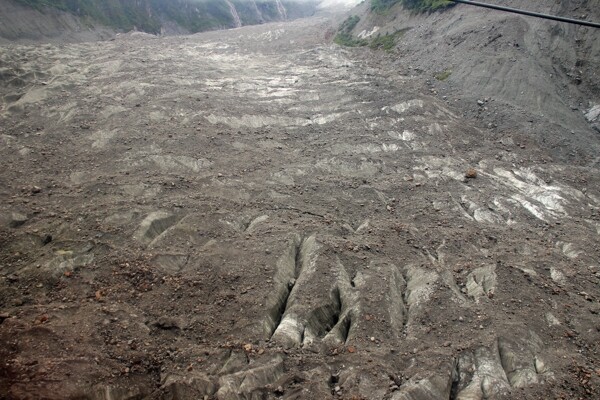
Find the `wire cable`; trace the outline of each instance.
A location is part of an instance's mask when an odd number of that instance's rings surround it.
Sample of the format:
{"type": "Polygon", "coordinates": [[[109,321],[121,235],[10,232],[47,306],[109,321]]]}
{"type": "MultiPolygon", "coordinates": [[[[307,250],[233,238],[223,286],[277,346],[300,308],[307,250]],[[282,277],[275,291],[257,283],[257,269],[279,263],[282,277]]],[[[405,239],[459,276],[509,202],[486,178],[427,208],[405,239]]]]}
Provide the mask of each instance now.
{"type": "Polygon", "coordinates": [[[600,28],[600,23],[593,22],[563,17],[547,14],[538,13],[519,9],[484,3],[474,1],[466,0],[448,0],[455,3],[459,3],[481,7],[486,8],[508,12],[529,16],[547,19],[562,22],[570,23],[585,26],[596,28],[600,28]]]}

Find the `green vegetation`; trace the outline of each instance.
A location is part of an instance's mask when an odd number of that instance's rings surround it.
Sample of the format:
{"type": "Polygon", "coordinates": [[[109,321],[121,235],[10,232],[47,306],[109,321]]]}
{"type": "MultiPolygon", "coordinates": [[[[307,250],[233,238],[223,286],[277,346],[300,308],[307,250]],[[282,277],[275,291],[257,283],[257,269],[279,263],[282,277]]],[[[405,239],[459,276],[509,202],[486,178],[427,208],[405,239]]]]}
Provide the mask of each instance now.
{"type": "Polygon", "coordinates": [[[350,33],[356,26],[360,20],[360,17],[356,15],[347,18],[340,26],[338,30],[339,31],[343,33],[350,33]]]}
{"type": "Polygon", "coordinates": [[[368,44],[366,40],[353,37],[351,31],[353,30],[360,20],[360,17],[355,15],[347,18],[340,26],[338,30],[338,34],[335,36],[334,41],[336,44],[349,47],[353,47],[364,46],[368,44]]]}
{"type": "Polygon", "coordinates": [[[393,49],[396,43],[396,39],[402,36],[406,30],[400,30],[391,34],[387,34],[382,36],[378,34],[376,38],[372,39],[369,45],[370,49],[381,49],[389,52],[393,49]]]}
{"type": "Polygon", "coordinates": [[[402,0],[404,7],[415,10],[419,12],[431,12],[449,7],[455,5],[455,3],[445,0],[402,0]]]}
{"type": "Polygon", "coordinates": [[[370,40],[357,38],[352,35],[352,31],[356,26],[360,20],[360,19],[357,15],[348,17],[338,28],[338,32],[333,41],[338,45],[350,47],[369,46],[372,50],[381,49],[387,51],[391,51],[394,47],[396,43],[396,39],[402,36],[406,30],[400,30],[390,34],[383,35],[379,34],[374,38],[370,40]]]}
{"type": "Polygon", "coordinates": [[[371,0],[371,10],[377,13],[382,14],[386,13],[390,8],[399,3],[402,3],[405,8],[417,11],[418,12],[431,12],[452,6],[456,3],[445,0],[371,0]]]}
{"type": "Polygon", "coordinates": [[[371,0],[371,10],[375,12],[380,14],[384,13],[396,4],[402,2],[402,0],[371,0]]]}
{"type": "Polygon", "coordinates": [[[334,37],[334,42],[339,45],[349,47],[353,47],[366,46],[369,42],[363,39],[355,38],[350,34],[346,33],[339,33],[334,37]]]}
{"type": "Polygon", "coordinates": [[[445,71],[437,73],[434,76],[436,79],[440,81],[444,81],[449,78],[452,73],[452,71],[450,70],[445,70],[445,71]]]}

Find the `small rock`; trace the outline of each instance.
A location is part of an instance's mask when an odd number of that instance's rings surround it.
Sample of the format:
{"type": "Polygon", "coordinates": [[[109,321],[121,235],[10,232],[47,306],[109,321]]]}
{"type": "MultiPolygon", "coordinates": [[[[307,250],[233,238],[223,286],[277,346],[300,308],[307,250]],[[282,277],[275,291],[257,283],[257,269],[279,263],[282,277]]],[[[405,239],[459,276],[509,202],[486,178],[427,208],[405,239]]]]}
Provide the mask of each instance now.
{"type": "Polygon", "coordinates": [[[159,318],[158,319],[154,324],[157,328],[165,330],[169,330],[182,329],[181,324],[178,320],[172,317],[164,316],[163,316],[159,318]]]}
{"type": "Polygon", "coordinates": [[[596,121],[600,119],[600,105],[596,105],[589,109],[585,115],[586,119],[590,122],[592,122],[596,121]]]}
{"type": "Polygon", "coordinates": [[[53,239],[52,235],[46,234],[42,239],[42,244],[45,245],[51,242],[53,239]]]}
{"type": "Polygon", "coordinates": [[[560,325],[560,321],[551,313],[547,312],[545,316],[546,318],[546,322],[548,325],[549,326],[556,326],[560,325]]]}
{"type": "Polygon", "coordinates": [[[24,224],[28,220],[27,216],[17,212],[12,212],[9,218],[8,225],[12,228],[16,228],[24,224]]]}
{"type": "Polygon", "coordinates": [[[577,293],[581,296],[584,297],[585,300],[589,301],[593,301],[593,298],[587,293],[582,291],[582,292],[577,293]]]}
{"type": "Polygon", "coordinates": [[[537,356],[536,356],[534,361],[536,372],[539,374],[545,373],[547,371],[547,367],[543,360],[537,356]]]}
{"type": "Polygon", "coordinates": [[[468,179],[473,179],[477,178],[477,172],[475,169],[471,168],[470,168],[466,171],[465,176],[468,179]]]}
{"type": "Polygon", "coordinates": [[[481,107],[484,106],[485,102],[482,100],[477,100],[477,104],[481,107]]]}

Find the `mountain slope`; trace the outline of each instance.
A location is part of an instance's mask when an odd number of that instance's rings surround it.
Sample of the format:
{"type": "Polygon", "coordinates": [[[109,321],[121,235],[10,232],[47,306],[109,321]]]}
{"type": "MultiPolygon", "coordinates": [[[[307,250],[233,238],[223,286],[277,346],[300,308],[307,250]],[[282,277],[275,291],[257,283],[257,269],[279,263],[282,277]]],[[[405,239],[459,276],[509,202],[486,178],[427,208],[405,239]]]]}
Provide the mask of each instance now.
{"type": "Polygon", "coordinates": [[[96,32],[98,27],[105,27],[117,31],[138,30],[154,34],[174,32],[179,33],[193,33],[203,31],[236,27],[280,20],[293,19],[310,15],[316,10],[316,1],[274,0],[140,0],[136,1],[122,0],[101,1],[93,0],[61,0],[57,1],[33,0],[0,0],[0,37],[9,40],[24,39],[33,39],[71,34],[75,32],[96,32]]]}
{"type": "MultiPolygon", "coordinates": [[[[361,4],[350,13],[361,18],[352,31],[354,37],[366,39],[401,31],[390,56],[390,70],[419,79],[434,93],[450,102],[463,106],[466,115],[484,121],[498,136],[519,130],[554,148],[557,154],[577,162],[590,162],[589,156],[596,153],[595,140],[600,129],[596,121],[586,121],[585,114],[600,102],[600,43],[596,29],[468,6],[460,4],[443,10],[429,13],[419,13],[405,7],[402,2],[394,1],[383,12],[373,7],[381,2],[374,0],[361,4]],[[526,113],[531,121],[526,124],[512,125],[510,115],[526,113]],[[564,145],[566,139],[576,150],[564,145]],[[485,103],[478,106],[477,99],[485,103]]],[[[600,0],[550,1],[497,0],[496,4],[563,16],[600,21],[600,0]]]]}

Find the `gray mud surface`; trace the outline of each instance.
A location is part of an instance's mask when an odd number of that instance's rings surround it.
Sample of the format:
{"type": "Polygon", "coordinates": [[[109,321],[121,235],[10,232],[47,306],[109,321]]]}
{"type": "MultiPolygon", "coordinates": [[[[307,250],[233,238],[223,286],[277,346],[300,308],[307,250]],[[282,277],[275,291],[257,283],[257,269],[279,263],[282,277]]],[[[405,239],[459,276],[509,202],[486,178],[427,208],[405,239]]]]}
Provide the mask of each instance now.
{"type": "MultiPolygon", "coordinates": [[[[487,122],[430,92],[426,77],[408,68],[391,70],[389,57],[366,49],[349,51],[330,44],[331,26],[321,18],[179,37],[157,38],[142,34],[123,35],[111,42],[4,46],[0,50],[0,397],[10,399],[394,399],[591,399],[600,397],[600,263],[600,176],[592,149],[576,158],[560,157],[555,149],[519,130],[489,130],[487,122]]],[[[525,113],[507,113],[506,126],[517,126],[529,118],[525,113]]],[[[547,136],[580,135],[551,124],[547,136]]]]}

